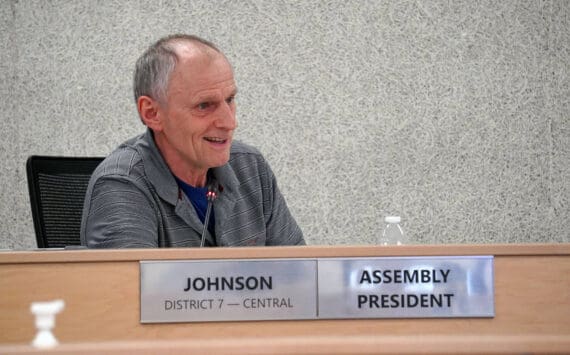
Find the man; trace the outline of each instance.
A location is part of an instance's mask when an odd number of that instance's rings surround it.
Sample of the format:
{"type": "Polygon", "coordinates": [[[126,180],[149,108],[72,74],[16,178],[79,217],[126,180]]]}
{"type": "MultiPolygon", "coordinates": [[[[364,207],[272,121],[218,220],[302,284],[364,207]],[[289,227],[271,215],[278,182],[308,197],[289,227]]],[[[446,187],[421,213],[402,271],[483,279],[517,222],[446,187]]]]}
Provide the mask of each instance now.
{"type": "Polygon", "coordinates": [[[305,245],[301,230],[291,215],[277,186],[275,178],[267,163],[256,149],[241,143],[232,141],[233,133],[237,126],[235,98],[237,91],[232,68],[226,57],[211,43],[195,36],[185,35],[173,35],[160,40],[149,48],[137,61],[134,82],[135,99],[141,120],[147,127],[146,133],[131,139],[121,145],[105,159],[92,175],[86,195],[82,219],[81,236],[82,244],[92,248],[196,247],[203,243],[208,246],[305,245]],[[208,206],[213,206],[209,215],[208,206]]]}

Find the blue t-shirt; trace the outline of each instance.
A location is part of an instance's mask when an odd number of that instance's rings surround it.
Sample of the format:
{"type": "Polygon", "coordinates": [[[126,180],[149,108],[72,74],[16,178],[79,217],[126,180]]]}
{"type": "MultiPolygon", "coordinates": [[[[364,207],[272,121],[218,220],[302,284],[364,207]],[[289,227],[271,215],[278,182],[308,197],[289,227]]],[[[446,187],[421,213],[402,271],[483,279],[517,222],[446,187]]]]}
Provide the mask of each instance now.
{"type": "MultiPolygon", "coordinates": [[[[182,189],[192,204],[198,216],[202,223],[204,223],[208,204],[207,197],[208,187],[194,187],[175,177],[179,187],[182,189]]],[[[209,219],[208,230],[215,240],[214,228],[215,224],[214,209],[212,208],[209,219]]]]}

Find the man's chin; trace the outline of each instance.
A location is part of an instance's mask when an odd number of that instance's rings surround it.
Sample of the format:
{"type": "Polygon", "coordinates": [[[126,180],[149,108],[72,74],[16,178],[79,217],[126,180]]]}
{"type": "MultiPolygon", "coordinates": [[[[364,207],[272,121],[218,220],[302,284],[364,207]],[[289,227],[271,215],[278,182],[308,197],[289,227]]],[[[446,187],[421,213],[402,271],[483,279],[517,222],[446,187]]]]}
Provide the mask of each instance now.
{"type": "Polygon", "coordinates": [[[211,165],[209,165],[213,168],[220,167],[228,163],[229,159],[229,155],[228,153],[227,157],[219,159],[220,160],[213,161],[211,165]]]}

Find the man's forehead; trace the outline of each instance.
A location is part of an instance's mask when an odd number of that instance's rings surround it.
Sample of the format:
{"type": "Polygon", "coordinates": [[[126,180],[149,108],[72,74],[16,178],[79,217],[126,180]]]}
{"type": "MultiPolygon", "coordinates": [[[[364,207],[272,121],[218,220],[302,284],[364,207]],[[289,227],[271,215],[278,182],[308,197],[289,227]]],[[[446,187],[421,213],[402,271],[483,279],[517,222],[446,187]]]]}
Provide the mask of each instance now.
{"type": "Polygon", "coordinates": [[[193,84],[188,93],[192,96],[197,99],[204,98],[222,98],[231,95],[237,94],[237,87],[234,79],[233,77],[218,81],[213,82],[211,81],[207,81],[195,80],[193,84]]]}
{"type": "Polygon", "coordinates": [[[199,74],[205,68],[216,68],[221,73],[227,74],[229,73],[233,76],[233,69],[226,57],[222,54],[213,50],[205,52],[190,50],[181,52],[178,56],[178,62],[176,65],[175,71],[184,72],[192,71],[194,75],[199,74]]]}
{"type": "Polygon", "coordinates": [[[223,55],[216,58],[199,58],[193,57],[180,59],[173,73],[169,85],[169,94],[181,93],[185,96],[191,96],[198,100],[203,99],[213,99],[218,96],[227,96],[231,95],[237,90],[232,68],[223,55]]]}

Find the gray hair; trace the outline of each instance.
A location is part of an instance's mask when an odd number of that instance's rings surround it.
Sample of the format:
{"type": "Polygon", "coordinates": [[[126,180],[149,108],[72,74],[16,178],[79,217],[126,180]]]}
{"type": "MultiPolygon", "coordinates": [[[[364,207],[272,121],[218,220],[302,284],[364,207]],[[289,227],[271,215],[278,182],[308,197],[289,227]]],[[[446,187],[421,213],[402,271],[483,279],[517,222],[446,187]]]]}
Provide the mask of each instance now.
{"type": "Polygon", "coordinates": [[[187,42],[185,43],[203,45],[221,53],[217,47],[212,43],[197,36],[182,34],[175,34],[160,39],[146,50],[137,61],[134,76],[134,94],[135,102],[142,96],[148,96],[156,100],[162,104],[166,104],[166,98],[167,90],[171,74],[173,72],[178,61],[178,56],[176,53],[174,44],[187,42]]]}

